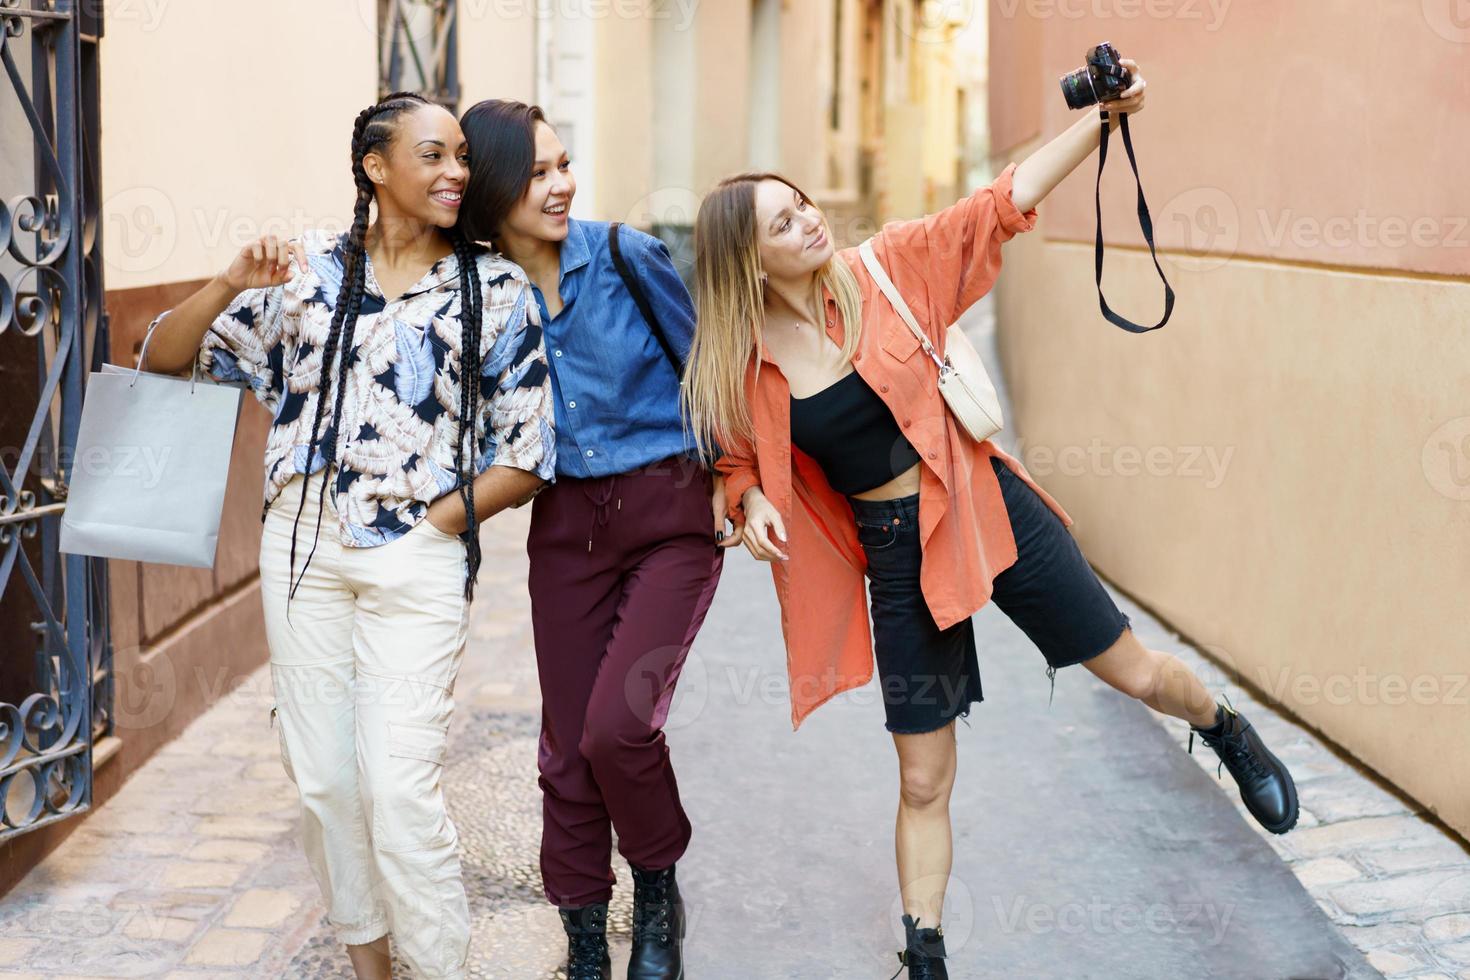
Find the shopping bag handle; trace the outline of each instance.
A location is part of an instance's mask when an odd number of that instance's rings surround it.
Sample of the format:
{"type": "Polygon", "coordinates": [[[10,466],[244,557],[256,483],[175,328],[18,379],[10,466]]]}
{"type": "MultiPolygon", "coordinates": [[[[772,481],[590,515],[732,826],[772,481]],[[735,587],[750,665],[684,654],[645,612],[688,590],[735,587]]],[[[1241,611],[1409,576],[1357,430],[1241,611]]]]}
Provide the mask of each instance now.
{"type": "MultiPolygon", "coordinates": [[[[138,363],[129,387],[134,387],[142,370],[146,355],[146,351],[155,331],[166,317],[160,316],[149,326],[140,349],[138,363]]],[[[193,394],[198,378],[199,361],[195,356],[191,372],[191,379],[190,393],[193,394]]]]}

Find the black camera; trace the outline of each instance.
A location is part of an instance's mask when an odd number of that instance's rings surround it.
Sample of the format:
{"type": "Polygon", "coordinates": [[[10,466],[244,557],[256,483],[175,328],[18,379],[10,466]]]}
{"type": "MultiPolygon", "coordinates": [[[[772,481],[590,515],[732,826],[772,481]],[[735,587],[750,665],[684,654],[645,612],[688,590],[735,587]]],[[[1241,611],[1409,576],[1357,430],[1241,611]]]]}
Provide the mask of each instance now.
{"type": "Polygon", "coordinates": [[[1117,98],[1131,83],[1130,73],[1122,64],[1117,50],[1107,41],[1091,48],[1087,55],[1085,66],[1061,77],[1060,82],[1068,107],[1075,110],[1117,98]]]}

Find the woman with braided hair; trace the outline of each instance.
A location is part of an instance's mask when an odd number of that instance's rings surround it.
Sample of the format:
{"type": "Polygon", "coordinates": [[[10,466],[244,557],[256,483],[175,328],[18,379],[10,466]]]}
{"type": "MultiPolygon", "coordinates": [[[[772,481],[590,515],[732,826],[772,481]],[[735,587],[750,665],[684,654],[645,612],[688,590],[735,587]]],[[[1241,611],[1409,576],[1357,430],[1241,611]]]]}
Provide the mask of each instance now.
{"type": "Polygon", "coordinates": [[[470,926],[454,827],[445,809],[440,777],[480,553],[477,526],[491,515],[529,499],[555,472],[551,392],[537,306],[519,267],[465,239],[457,227],[469,162],[465,140],[454,115],[417,95],[397,92],[359,114],[352,133],[352,170],[357,192],[352,227],[344,234],[309,233],[286,243],[267,235],[245,247],[224,272],[161,319],[147,367],[175,373],[197,363],[219,381],[246,383],[274,416],[268,442],[260,565],[262,593],[283,764],[300,791],[305,851],[333,923],[359,978],[389,978],[388,933],[418,978],[463,978],[470,926]],[[298,560],[298,528],[303,518],[314,528],[310,549],[298,560]]]}

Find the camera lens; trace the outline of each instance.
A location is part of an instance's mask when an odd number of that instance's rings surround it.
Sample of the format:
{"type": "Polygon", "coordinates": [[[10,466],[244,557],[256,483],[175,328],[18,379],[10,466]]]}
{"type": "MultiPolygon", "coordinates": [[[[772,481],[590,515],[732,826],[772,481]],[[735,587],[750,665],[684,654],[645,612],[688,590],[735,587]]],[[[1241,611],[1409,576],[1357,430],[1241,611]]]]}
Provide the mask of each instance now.
{"type": "Polygon", "coordinates": [[[1093,104],[1097,101],[1089,75],[1089,69],[1084,67],[1061,77],[1060,83],[1069,109],[1081,109],[1093,104]]]}

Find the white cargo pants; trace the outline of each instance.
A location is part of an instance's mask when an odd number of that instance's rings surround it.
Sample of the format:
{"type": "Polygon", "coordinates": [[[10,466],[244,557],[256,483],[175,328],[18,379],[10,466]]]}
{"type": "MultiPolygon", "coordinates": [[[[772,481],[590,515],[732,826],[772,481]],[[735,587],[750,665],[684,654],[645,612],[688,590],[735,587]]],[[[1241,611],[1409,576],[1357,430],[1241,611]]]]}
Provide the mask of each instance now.
{"type": "MultiPolygon", "coordinates": [[[[260,557],[261,583],[282,761],[299,792],[304,850],[342,943],[367,944],[391,932],[399,954],[418,977],[446,980],[463,978],[469,943],[469,913],[461,876],[457,832],[447,813],[441,782],[454,685],[468,633],[468,604],[462,595],[466,553],[461,541],[421,520],[408,534],[383,546],[360,548],[341,547],[330,489],[314,557],[287,610],[291,533],[304,481],[298,474],[272,504],[264,523],[260,557]]],[[[321,474],[314,475],[297,533],[296,574],[300,577],[315,531],[321,474]]]]}

